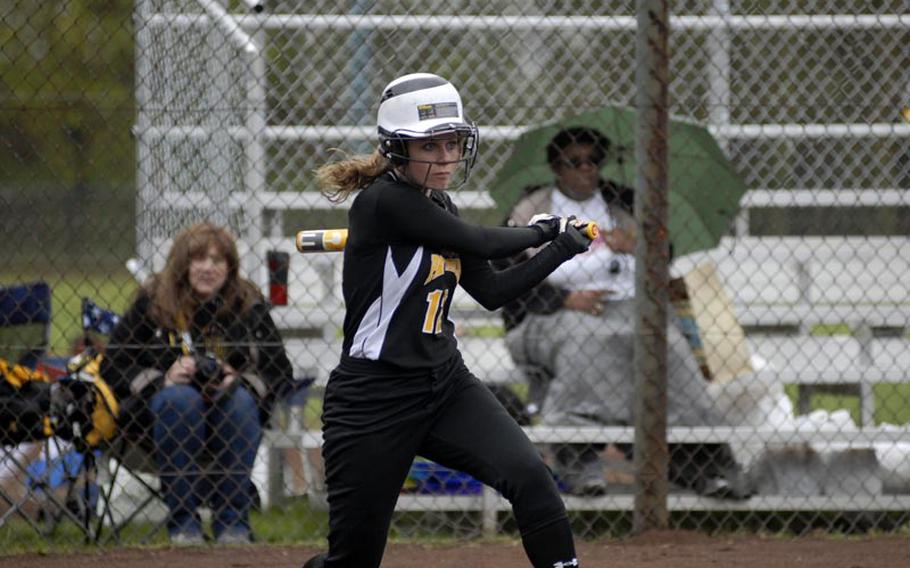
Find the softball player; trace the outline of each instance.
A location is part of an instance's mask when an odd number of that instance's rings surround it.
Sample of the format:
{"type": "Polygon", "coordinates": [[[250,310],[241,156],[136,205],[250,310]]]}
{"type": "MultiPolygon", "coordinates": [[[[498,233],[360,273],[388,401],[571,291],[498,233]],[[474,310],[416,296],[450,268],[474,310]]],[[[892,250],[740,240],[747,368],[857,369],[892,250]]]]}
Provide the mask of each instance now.
{"type": "Polygon", "coordinates": [[[329,508],[329,551],[307,561],[306,568],[372,568],[380,565],[396,500],[416,454],[469,474],[501,492],[511,502],[526,552],[534,568],[578,566],[568,517],[550,472],[525,434],[487,388],[464,366],[448,312],[458,283],[487,309],[495,309],[530,289],[563,262],[586,249],[591,242],[569,222],[551,215],[537,215],[526,227],[483,227],[463,222],[446,191],[453,181],[466,182],[477,153],[477,127],[465,119],[461,98],[453,85],[437,75],[417,73],[395,79],[383,91],[378,112],[379,149],[368,157],[357,157],[321,167],[316,176],[332,200],[342,200],[360,189],[349,211],[349,236],[344,252],[343,291],[346,307],[342,355],[327,384],[323,412],[324,456],[329,508]],[[509,257],[525,248],[547,245],[529,261],[503,271],[494,271],[487,259],[509,257]]]}

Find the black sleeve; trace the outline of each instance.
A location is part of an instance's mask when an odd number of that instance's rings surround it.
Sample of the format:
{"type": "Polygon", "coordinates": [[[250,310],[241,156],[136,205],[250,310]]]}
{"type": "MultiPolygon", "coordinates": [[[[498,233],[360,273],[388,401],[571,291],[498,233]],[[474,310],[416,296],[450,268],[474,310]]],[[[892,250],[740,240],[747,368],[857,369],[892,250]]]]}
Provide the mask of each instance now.
{"type": "Polygon", "coordinates": [[[537,227],[489,227],[471,224],[427,198],[414,188],[400,183],[386,183],[368,190],[378,190],[376,197],[376,214],[389,229],[390,234],[437,249],[450,251],[483,259],[504,258],[515,254],[527,248],[540,246],[546,242],[543,230],[537,227]]]}
{"type": "Polygon", "coordinates": [[[114,391],[118,399],[122,401],[131,395],[131,384],[134,378],[144,371],[157,371],[163,374],[166,369],[158,368],[158,359],[152,355],[148,345],[152,334],[152,325],[147,317],[148,306],[150,301],[147,296],[141,296],[126,312],[112,332],[101,362],[100,374],[114,391]]]}
{"type": "Polygon", "coordinates": [[[492,310],[500,307],[520,296],[539,283],[561,264],[577,253],[569,243],[566,232],[549,245],[527,260],[503,270],[494,270],[493,266],[486,260],[474,257],[462,257],[462,277],[460,282],[463,288],[486,309],[492,310]]]}
{"type": "MultiPolygon", "coordinates": [[[[522,322],[529,313],[546,315],[554,313],[564,308],[564,302],[569,293],[569,290],[555,286],[544,280],[526,293],[503,304],[501,313],[505,330],[511,330],[522,322]]],[[[495,260],[491,264],[495,270],[505,270],[528,260],[530,256],[527,251],[523,251],[518,254],[508,258],[495,260]]]]}

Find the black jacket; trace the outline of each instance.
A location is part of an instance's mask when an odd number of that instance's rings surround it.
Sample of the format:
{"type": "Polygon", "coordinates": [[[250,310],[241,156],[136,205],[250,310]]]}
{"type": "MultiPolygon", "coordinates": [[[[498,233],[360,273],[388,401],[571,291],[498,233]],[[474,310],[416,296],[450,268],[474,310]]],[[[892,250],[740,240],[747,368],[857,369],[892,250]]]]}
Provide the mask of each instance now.
{"type": "MultiPolygon", "coordinates": [[[[245,314],[233,309],[219,317],[214,317],[217,299],[200,307],[194,315],[189,332],[198,350],[204,348],[230,364],[241,373],[243,382],[259,403],[261,423],[267,422],[275,401],[287,394],[292,385],[293,372],[278,331],[269,314],[269,306],[265,302],[255,303],[245,314]]],[[[112,334],[101,365],[101,375],[114,390],[119,400],[127,402],[126,421],[142,415],[150,399],[163,385],[164,374],[183,352],[179,331],[162,328],[151,319],[149,312],[151,301],[148,295],[143,293],[128,310],[112,334]]]]}
{"type": "Polygon", "coordinates": [[[527,291],[563,262],[578,252],[567,235],[547,243],[547,237],[539,227],[506,228],[481,226],[463,221],[447,193],[436,189],[427,194],[389,173],[382,176],[357,195],[349,211],[349,238],[344,251],[343,290],[346,309],[342,365],[359,372],[361,361],[374,361],[401,369],[435,368],[451,359],[457,352],[454,324],[448,316],[456,286],[460,286],[487,309],[495,309],[527,291]],[[543,250],[531,260],[504,271],[495,271],[487,259],[505,258],[529,247],[543,246],[543,250]]]}

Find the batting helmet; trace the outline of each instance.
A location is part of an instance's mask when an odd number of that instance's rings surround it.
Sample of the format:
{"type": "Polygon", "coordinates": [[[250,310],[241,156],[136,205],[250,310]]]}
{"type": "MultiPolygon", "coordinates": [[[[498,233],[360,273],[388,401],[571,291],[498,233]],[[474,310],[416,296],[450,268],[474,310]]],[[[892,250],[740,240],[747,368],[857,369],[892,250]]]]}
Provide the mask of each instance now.
{"type": "Polygon", "coordinates": [[[412,73],[395,79],[384,88],[380,101],[377,122],[381,153],[396,165],[404,165],[409,159],[406,140],[429,138],[445,134],[455,133],[463,144],[461,160],[465,165],[465,181],[477,155],[478,134],[476,125],[467,121],[464,115],[461,97],[455,87],[446,79],[430,73],[412,73]]]}

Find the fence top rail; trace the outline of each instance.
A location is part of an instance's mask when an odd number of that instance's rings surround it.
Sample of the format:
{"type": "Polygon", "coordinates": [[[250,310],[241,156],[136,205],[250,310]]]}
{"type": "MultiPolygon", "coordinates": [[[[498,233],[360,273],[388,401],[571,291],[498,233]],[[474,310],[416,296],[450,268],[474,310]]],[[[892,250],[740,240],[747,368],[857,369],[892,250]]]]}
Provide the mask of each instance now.
{"type": "MultiPolygon", "coordinates": [[[[889,188],[875,189],[846,189],[750,189],[742,198],[740,204],[742,208],[817,207],[893,207],[910,206],[910,190],[889,188]]],[[[286,191],[282,192],[266,191],[256,191],[255,198],[264,208],[274,210],[347,210],[350,206],[351,200],[339,203],[330,201],[317,191],[286,191]]],[[[460,190],[451,192],[452,199],[460,209],[492,209],[497,205],[487,191],[460,190]]],[[[190,192],[169,192],[162,195],[161,202],[173,208],[193,209],[209,202],[212,198],[202,191],[190,192]]],[[[250,194],[240,192],[231,195],[231,205],[235,207],[249,206],[250,194]]]]}
{"type": "MultiPolygon", "coordinates": [[[[226,132],[232,139],[243,140],[261,138],[267,141],[324,141],[371,140],[376,136],[375,128],[370,126],[342,125],[272,125],[255,132],[242,125],[209,127],[177,124],[173,125],[151,125],[133,128],[134,135],[141,138],[178,140],[189,139],[206,139],[214,132],[226,132]]],[[[809,139],[832,138],[910,138],[910,124],[904,123],[813,123],[745,124],[708,125],[708,130],[719,139],[753,140],[758,139],[809,139]]],[[[506,141],[516,139],[526,130],[534,126],[528,125],[478,125],[484,140],[506,141]]],[[[141,107],[138,114],[143,115],[148,114],[141,107]]]]}
{"type": "Polygon", "coordinates": [[[742,208],[771,207],[881,207],[910,206],[910,189],[887,188],[875,189],[854,188],[828,189],[757,189],[749,190],[742,198],[740,204],[742,208]]]}
{"type": "MultiPolygon", "coordinates": [[[[392,14],[378,15],[350,14],[325,15],[321,14],[246,14],[235,14],[236,23],[243,27],[260,29],[355,30],[504,30],[519,31],[542,30],[587,30],[605,32],[637,30],[637,18],[633,15],[552,15],[540,14],[518,15],[446,15],[392,14]]],[[[670,25],[673,29],[690,31],[731,30],[801,30],[898,29],[910,27],[910,16],[902,14],[838,14],[750,15],[719,14],[715,15],[670,15],[670,25]]],[[[152,15],[148,22],[154,25],[193,26],[207,25],[209,18],[201,14],[159,14],[152,15]]]]}

